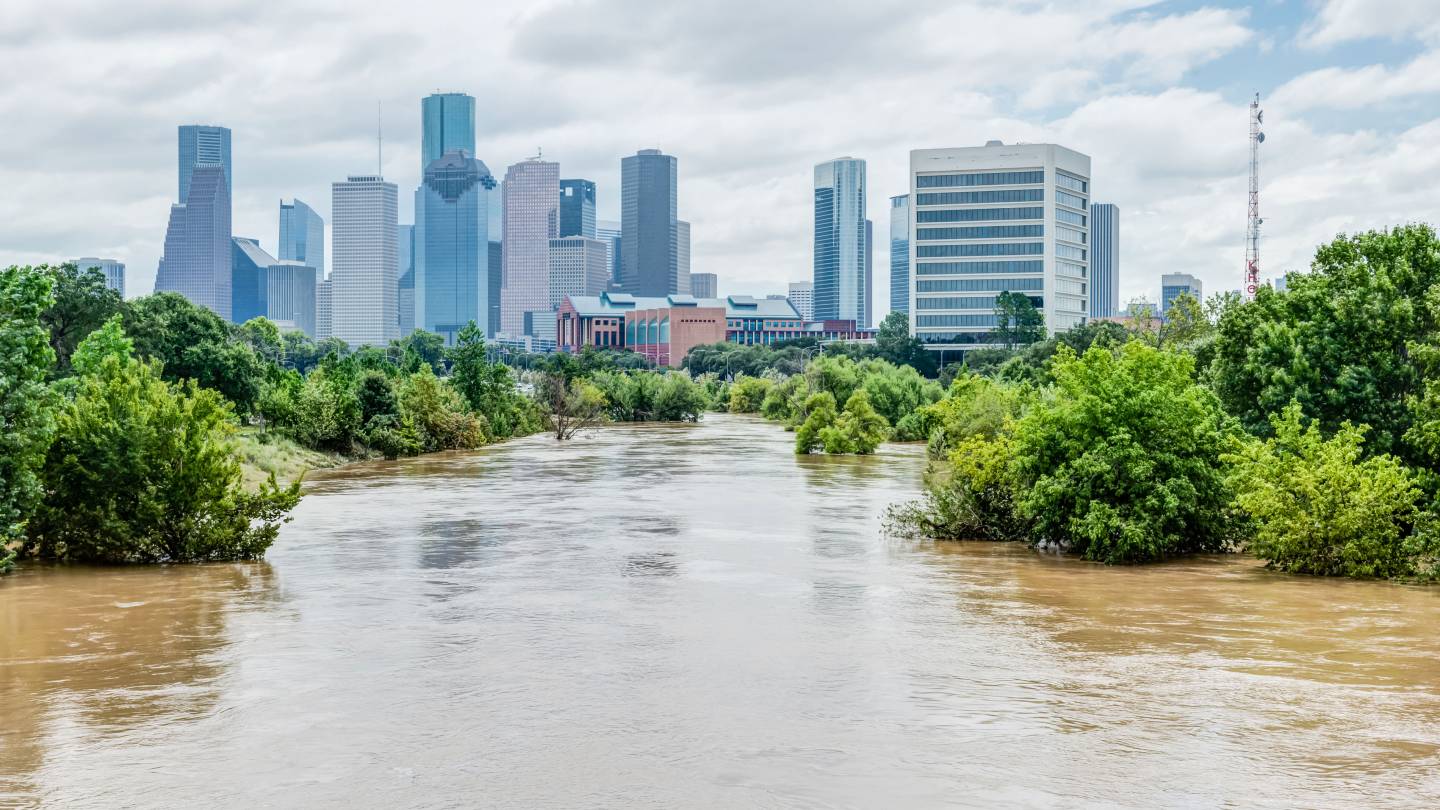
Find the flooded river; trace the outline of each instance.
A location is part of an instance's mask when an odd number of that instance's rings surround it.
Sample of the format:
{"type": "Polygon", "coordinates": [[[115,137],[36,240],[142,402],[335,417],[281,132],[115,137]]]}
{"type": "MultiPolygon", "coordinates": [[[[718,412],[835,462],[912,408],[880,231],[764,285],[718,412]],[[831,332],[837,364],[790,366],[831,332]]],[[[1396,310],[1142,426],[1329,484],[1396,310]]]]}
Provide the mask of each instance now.
{"type": "Polygon", "coordinates": [[[1126,570],[1037,555],[1015,545],[910,543],[881,537],[882,509],[917,494],[924,461],[919,447],[888,447],[877,458],[794,458],[786,432],[750,418],[710,417],[702,425],[610,427],[563,445],[539,436],[476,452],[364,465],[319,475],[264,563],[131,569],[29,568],[0,581],[0,807],[112,808],[669,807],[1440,807],[1440,589],[1276,576],[1243,557],[1218,557],[1126,570]]]}

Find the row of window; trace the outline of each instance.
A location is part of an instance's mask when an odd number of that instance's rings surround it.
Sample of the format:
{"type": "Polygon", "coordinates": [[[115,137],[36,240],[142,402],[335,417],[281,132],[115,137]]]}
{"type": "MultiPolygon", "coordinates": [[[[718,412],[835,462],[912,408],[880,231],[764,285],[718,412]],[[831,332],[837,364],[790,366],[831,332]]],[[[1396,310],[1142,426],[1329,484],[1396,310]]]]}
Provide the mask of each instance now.
{"type": "Polygon", "coordinates": [[[1086,295],[1086,284],[1081,281],[1065,278],[1057,278],[1055,282],[1055,288],[1057,293],[1061,293],[1077,295],[1086,295]]]}
{"type": "Polygon", "coordinates": [[[1088,241],[1085,233],[1079,230],[1065,226],[1058,226],[1056,230],[1056,234],[1058,238],[1077,243],[1084,244],[1088,241]]]}
{"type": "Polygon", "coordinates": [[[1033,277],[1025,278],[990,278],[968,279],[917,280],[917,288],[918,293],[937,292],[952,292],[1026,290],[1043,290],[1043,278],[1033,277]]]}
{"type": "Polygon", "coordinates": [[[1002,220],[1026,220],[1043,218],[1044,209],[1040,207],[1011,207],[1009,208],[997,208],[921,211],[917,212],[917,223],[936,223],[1002,220]]]}
{"type": "Polygon", "coordinates": [[[1078,213],[1064,209],[1057,208],[1055,213],[1058,221],[1069,224],[1083,227],[1087,225],[1087,217],[1083,214],[1078,213]]]}
{"type": "Polygon", "coordinates": [[[1056,244],[1056,256],[1063,258],[1085,260],[1087,252],[1085,249],[1080,248],[1069,245],[1056,244]]]}
{"type": "Polygon", "coordinates": [[[917,338],[928,344],[955,344],[976,345],[992,343],[992,333],[984,332],[923,332],[917,334],[917,338]]]}
{"type": "Polygon", "coordinates": [[[1002,274],[1035,273],[1043,272],[1043,262],[1032,260],[995,260],[991,261],[955,262],[941,262],[921,263],[917,265],[917,275],[982,274],[1002,274]]]}
{"type": "Polygon", "coordinates": [[[1042,187],[1031,189],[1016,189],[981,191],[916,193],[917,207],[925,206],[998,203],[1029,202],[1043,202],[1045,191],[1042,187]]]}
{"type": "Polygon", "coordinates": [[[1087,271],[1085,266],[1074,262],[1066,261],[1057,259],[1055,263],[1057,276],[1069,276],[1075,278],[1083,279],[1087,277],[1087,271]]]}
{"type": "Polygon", "coordinates": [[[1040,255],[1044,253],[1044,244],[1039,242],[1024,243],[974,244],[942,245],[916,245],[917,258],[939,258],[981,256],[1040,255]]]}
{"type": "Polygon", "coordinates": [[[647,321],[643,322],[634,320],[627,321],[626,334],[626,343],[630,345],[657,344],[668,343],[670,339],[670,327],[669,318],[658,321],[647,321]]]}
{"type": "MultiPolygon", "coordinates": [[[[970,309],[993,310],[996,304],[997,296],[955,296],[951,297],[917,298],[916,303],[917,310],[939,310],[970,309]]],[[[1043,306],[1043,296],[1028,296],[1037,308],[1043,306]]]]}
{"type": "Polygon", "coordinates": [[[995,314],[946,314],[942,315],[916,315],[917,327],[966,327],[983,326],[992,327],[997,325],[997,320],[995,314]]]}
{"type": "Polygon", "coordinates": [[[1056,198],[1059,203],[1075,208],[1083,210],[1088,210],[1086,199],[1064,191],[1056,190],[1056,198]]]}
{"type": "Polygon", "coordinates": [[[1088,189],[1088,185],[1086,181],[1074,176],[1062,172],[1056,171],[1057,183],[1059,186],[1083,193],[1087,193],[1088,189]]]}
{"type": "Polygon", "coordinates": [[[1022,238],[1044,236],[1044,225],[1014,225],[940,228],[917,228],[917,241],[968,239],[1022,238]]]}
{"type": "Polygon", "coordinates": [[[1011,171],[1009,172],[993,172],[940,175],[921,175],[916,178],[917,188],[933,188],[1002,185],[1036,184],[1045,182],[1044,171],[1011,171]]]}

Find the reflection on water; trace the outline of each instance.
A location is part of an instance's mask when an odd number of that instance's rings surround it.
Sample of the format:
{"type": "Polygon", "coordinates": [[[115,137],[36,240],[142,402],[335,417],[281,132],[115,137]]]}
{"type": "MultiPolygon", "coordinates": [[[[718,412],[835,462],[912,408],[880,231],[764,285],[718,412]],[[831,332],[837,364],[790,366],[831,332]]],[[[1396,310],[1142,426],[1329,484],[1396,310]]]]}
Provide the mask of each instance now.
{"type": "Polygon", "coordinates": [[[1426,806],[1440,791],[1440,590],[1277,576],[1240,557],[1210,557],[1145,568],[1108,568],[994,544],[909,544],[880,537],[884,506],[916,495],[923,461],[919,447],[889,447],[877,458],[792,457],[789,434],[751,418],[710,417],[701,425],[612,427],[563,446],[539,436],[484,450],[354,467],[313,476],[310,493],[264,564],[132,569],[27,569],[0,584],[0,806],[111,807],[582,806],[586,807],[1233,806],[1426,806]]]}

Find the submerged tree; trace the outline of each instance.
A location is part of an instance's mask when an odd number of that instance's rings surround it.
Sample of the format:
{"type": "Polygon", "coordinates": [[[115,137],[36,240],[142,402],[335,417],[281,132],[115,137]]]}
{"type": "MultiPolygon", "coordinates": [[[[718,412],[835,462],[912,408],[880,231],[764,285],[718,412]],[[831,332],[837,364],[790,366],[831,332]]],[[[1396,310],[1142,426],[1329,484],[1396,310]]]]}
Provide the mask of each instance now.
{"type": "Polygon", "coordinates": [[[8,568],[14,556],[9,547],[24,534],[26,523],[43,492],[39,473],[54,432],[54,398],[44,382],[55,358],[47,331],[40,323],[41,314],[51,303],[52,278],[42,268],[10,267],[0,271],[0,569],[8,568]]]}
{"type": "Polygon", "coordinates": [[[600,390],[582,377],[569,377],[562,371],[548,371],[540,373],[535,392],[536,400],[545,416],[550,431],[554,433],[557,440],[569,440],[582,430],[596,426],[603,421],[606,407],[606,398],[600,390]]]}

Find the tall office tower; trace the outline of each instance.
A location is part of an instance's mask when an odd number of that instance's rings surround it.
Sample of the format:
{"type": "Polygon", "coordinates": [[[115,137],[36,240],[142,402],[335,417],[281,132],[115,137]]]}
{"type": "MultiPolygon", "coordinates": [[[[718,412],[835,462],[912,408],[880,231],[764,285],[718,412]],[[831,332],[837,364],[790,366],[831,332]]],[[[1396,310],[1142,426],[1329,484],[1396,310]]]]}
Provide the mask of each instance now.
{"type": "Polygon", "coordinates": [[[1030,297],[1042,313],[1050,335],[1084,324],[1090,310],[1086,285],[1089,262],[1088,230],[1090,157],[1054,144],[1007,145],[993,140],[983,147],[913,150],[910,155],[911,223],[913,246],[911,331],[931,349],[961,351],[991,342],[996,324],[995,303],[1000,292],[1020,292],[1030,297]]]}
{"type": "Polygon", "coordinates": [[[561,179],[559,183],[560,195],[559,208],[560,214],[559,237],[578,236],[597,238],[596,208],[596,187],[593,181],[582,179],[561,179]]]}
{"type": "Polygon", "coordinates": [[[909,203],[909,194],[890,197],[890,310],[909,314],[910,308],[909,203]]]}
{"type": "Polygon", "coordinates": [[[865,245],[863,314],[857,325],[865,328],[872,324],[874,294],[873,296],[873,271],[874,249],[873,224],[871,220],[865,219],[865,245]]]}
{"type": "Polygon", "coordinates": [[[613,221],[603,220],[597,222],[597,238],[607,243],[607,260],[612,283],[618,282],[620,270],[619,266],[621,253],[622,235],[621,223],[613,221]]]}
{"type": "Polygon", "coordinates": [[[636,155],[622,158],[622,239],[619,280],[624,291],[637,296],[664,296],[681,291],[677,250],[677,160],[656,149],[642,149],[636,155]]]}
{"type": "Polygon", "coordinates": [[[486,165],[461,149],[446,152],[426,169],[422,185],[417,193],[414,266],[414,322],[417,328],[445,336],[447,345],[454,345],[459,332],[472,321],[483,331],[489,323],[489,191],[497,185],[486,165]]]}
{"type": "Polygon", "coordinates": [[[323,278],[325,271],[325,239],[323,218],[304,202],[294,199],[290,204],[280,201],[279,216],[278,258],[283,261],[299,261],[318,270],[317,277],[323,278]]]}
{"type": "Polygon", "coordinates": [[[691,295],[696,298],[718,298],[718,276],[713,273],[692,273],[690,277],[691,283],[691,295]]]}
{"type": "Polygon", "coordinates": [[[414,243],[415,225],[402,224],[398,226],[397,237],[399,277],[397,299],[399,332],[402,337],[407,336],[415,329],[414,293],[415,287],[414,264],[413,260],[415,249],[414,243]]]}
{"type": "Polygon", "coordinates": [[[1089,282],[1089,315],[1091,319],[1115,317],[1119,311],[1119,266],[1118,243],[1119,236],[1118,207],[1114,204],[1092,203],[1090,207],[1091,271],[1089,282]]]}
{"type": "Polygon", "coordinates": [[[198,305],[207,307],[226,320],[231,320],[231,274],[231,197],[226,181],[226,167],[219,164],[201,164],[191,167],[186,197],[182,203],[172,205],[165,239],[164,252],[158,265],[155,292],[176,292],[198,305]]]}
{"type": "Polygon", "coordinates": [[[379,176],[350,176],[346,181],[332,183],[331,334],[353,347],[366,345],[381,346],[398,337],[398,191],[395,184],[386,182],[379,176]]]}
{"type": "Polygon", "coordinates": [[[1162,287],[1160,304],[1162,316],[1167,315],[1170,308],[1176,298],[1183,294],[1189,294],[1198,302],[1203,302],[1203,283],[1199,278],[1189,274],[1182,273],[1162,274],[1161,281],[1162,287]]]}
{"type": "Polygon", "coordinates": [[[316,317],[315,336],[316,340],[322,340],[333,337],[333,282],[329,279],[317,281],[315,290],[316,302],[316,317]]]}
{"type": "Polygon", "coordinates": [[[815,320],[814,297],[814,282],[791,282],[788,286],[788,299],[800,315],[802,319],[808,321],[815,320]]]}
{"type": "Polygon", "coordinates": [[[244,237],[233,237],[231,241],[231,280],[232,284],[231,301],[231,320],[239,325],[253,318],[267,316],[268,271],[278,261],[259,246],[258,240],[244,237]]]}
{"type": "Polygon", "coordinates": [[[678,292],[688,294],[692,292],[690,279],[691,271],[691,226],[688,221],[676,221],[676,250],[677,262],[678,292]]]}
{"type": "Polygon", "coordinates": [[[181,125],[178,129],[178,202],[183,205],[187,200],[194,168],[200,165],[218,165],[223,167],[226,188],[232,195],[234,190],[231,162],[231,130],[225,127],[202,125],[181,125]]]}
{"type": "MultiPolygon", "coordinates": [[[[492,336],[501,331],[502,268],[503,260],[502,242],[497,239],[493,239],[488,242],[488,253],[489,269],[487,282],[489,291],[488,304],[488,324],[484,327],[487,335],[492,336]]],[[[495,220],[500,220],[502,216],[494,216],[495,220]]]]}
{"type": "Polygon", "coordinates": [[[449,151],[462,150],[472,156],[476,154],[475,98],[464,93],[434,93],[422,99],[422,128],[421,175],[436,160],[449,151]]]}
{"type": "Polygon", "coordinates": [[[526,312],[549,311],[549,241],[557,237],[559,221],[559,164],[532,158],[508,167],[503,186],[503,209],[501,331],[512,338],[525,335],[526,312]]]}
{"type": "Polygon", "coordinates": [[[609,283],[608,269],[606,265],[607,252],[604,243],[597,239],[580,236],[570,236],[550,240],[549,300],[550,310],[557,310],[568,296],[596,296],[607,291],[609,283]]]}
{"type": "Polygon", "coordinates": [[[813,260],[814,318],[820,320],[834,319],[864,321],[868,309],[866,290],[866,165],[865,160],[843,157],[816,165],[814,169],[814,256],[813,260]]]}
{"type": "Polygon", "coordinates": [[[293,260],[279,260],[270,266],[266,275],[266,317],[275,323],[282,331],[297,330],[312,338],[317,338],[317,278],[320,271],[307,263],[293,260]]]}
{"type": "Polygon", "coordinates": [[[98,269],[104,274],[107,287],[118,292],[123,299],[125,293],[125,264],[116,260],[91,257],[85,257],[72,260],[79,270],[98,269]]]}

